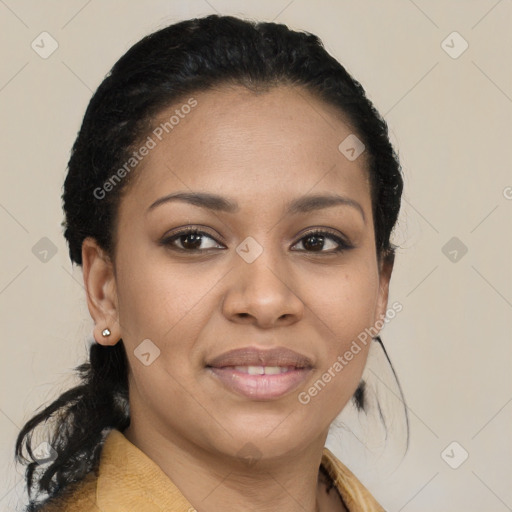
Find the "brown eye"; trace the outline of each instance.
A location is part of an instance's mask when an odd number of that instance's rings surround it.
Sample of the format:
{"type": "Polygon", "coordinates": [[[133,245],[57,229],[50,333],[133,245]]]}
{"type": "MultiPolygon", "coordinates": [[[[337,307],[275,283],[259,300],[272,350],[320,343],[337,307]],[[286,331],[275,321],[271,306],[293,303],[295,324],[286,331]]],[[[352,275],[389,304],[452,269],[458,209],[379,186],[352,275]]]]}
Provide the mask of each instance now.
{"type": "Polygon", "coordinates": [[[159,243],[162,245],[169,246],[171,249],[186,252],[199,252],[214,248],[223,248],[211,236],[204,232],[193,228],[188,228],[171,235],[173,236],[166,237],[159,243]],[[205,238],[214,242],[213,247],[210,242],[210,247],[201,246],[205,238]]]}
{"type": "Polygon", "coordinates": [[[299,240],[306,252],[331,253],[336,253],[354,248],[348,243],[338,236],[330,232],[317,230],[318,231],[309,232],[299,240]],[[328,250],[323,250],[327,247],[328,250]]]}
{"type": "Polygon", "coordinates": [[[198,233],[189,233],[179,236],[176,240],[180,242],[181,248],[188,249],[196,250],[200,248],[202,241],[202,235],[198,233]]]}
{"type": "Polygon", "coordinates": [[[307,250],[318,251],[322,251],[325,241],[325,236],[312,234],[307,236],[308,237],[303,238],[303,247],[307,250]]]}

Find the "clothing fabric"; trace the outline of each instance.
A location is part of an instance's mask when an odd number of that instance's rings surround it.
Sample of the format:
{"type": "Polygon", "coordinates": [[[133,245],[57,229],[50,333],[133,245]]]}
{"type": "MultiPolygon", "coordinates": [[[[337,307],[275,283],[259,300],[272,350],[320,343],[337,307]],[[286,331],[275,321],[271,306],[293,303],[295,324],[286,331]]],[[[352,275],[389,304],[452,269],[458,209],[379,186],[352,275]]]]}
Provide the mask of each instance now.
{"type": "MultiPolygon", "coordinates": [[[[119,430],[113,429],[108,434],[103,445],[100,458],[98,477],[92,471],[80,482],[67,486],[58,497],[44,507],[42,512],[195,512],[194,508],[158,465],[123,435],[119,430]]],[[[350,512],[386,512],[350,470],[325,446],[322,457],[322,463],[350,512]]]]}

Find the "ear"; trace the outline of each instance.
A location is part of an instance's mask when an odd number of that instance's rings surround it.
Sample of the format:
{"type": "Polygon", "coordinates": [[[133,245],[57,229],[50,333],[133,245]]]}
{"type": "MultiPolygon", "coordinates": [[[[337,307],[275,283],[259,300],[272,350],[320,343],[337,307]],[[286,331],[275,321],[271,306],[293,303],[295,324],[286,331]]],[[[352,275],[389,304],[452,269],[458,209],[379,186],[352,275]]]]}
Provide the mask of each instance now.
{"type": "Polygon", "coordinates": [[[86,289],[87,301],[89,312],[95,323],[94,336],[96,342],[102,345],[115,345],[121,337],[120,327],[118,320],[118,304],[115,277],[113,265],[108,256],[99,246],[94,238],[88,236],[82,243],[82,263],[84,284],[86,289]],[[102,333],[107,327],[112,333],[106,338],[102,333]]]}
{"type": "Polygon", "coordinates": [[[379,263],[379,287],[377,303],[375,312],[374,325],[380,320],[383,320],[386,314],[388,302],[389,290],[389,286],[394,264],[394,252],[383,254],[379,263]]]}

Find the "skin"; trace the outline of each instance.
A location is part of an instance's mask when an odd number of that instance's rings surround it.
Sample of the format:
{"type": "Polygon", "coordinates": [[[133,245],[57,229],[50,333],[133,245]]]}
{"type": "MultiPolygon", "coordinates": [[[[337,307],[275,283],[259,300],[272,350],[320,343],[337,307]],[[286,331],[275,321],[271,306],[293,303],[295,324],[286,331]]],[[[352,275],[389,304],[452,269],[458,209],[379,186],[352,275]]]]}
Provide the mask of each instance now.
{"type": "MultiPolygon", "coordinates": [[[[365,154],[350,162],[337,147],[352,131],[336,110],[304,91],[282,86],[257,95],[242,87],[226,87],[193,95],[199,104],[138,164],[137,175],[120,204],[114,260],[110,260],[91,237],[82,246],[84,278],[89,310],[95,322],[95,341],[108,346],[123,340],[128,357],[131,423],[124,435],[157,463],[197,510],[212,512],[230,510],[287,511],[345,510],[333,492],[326,498],[317,475],[329,426],[353,395],[363,373],[370,342],[306,406],[298,401],[297,394],[310,388],[363,331],[385,315],[392,267],[377,260],[371,200],[365,154]],[[228,350],[248,346],[266,349],[284,345],[309,357],[315,365],[300,388],[275,400],[255,400],[233,393],[207,371],[205,361],[228,350]],[[217,212],[183,202],[168,202],[146,212],[151,203],[172,192],[192,190],[219,194],[240,204],[238,213],[217,212]],[[283,214],[288,201],[310,194],[339,194],[359,203],[363,213],[347,204],[291,215],[283,214]],[[207,233],[199,245],[204,254],[178,252],[158,243],[175,228],[192,225],[207,233]],[[332,254],[338,243],[327,237],[320,252],[312,250],[303,237],[307,229],[329,228],[352,243],[352,249],[332,254]],[[234,249],[250,235],[264,248],[262,254],[249,264],[234,249]],[[160,350],[160,356],[145,367],[133,353],[144,339],[150,339],[160,350]],[[257,461],[249,465],[238,453],[249,441],[257,451],[257,461]],[[107,325],[113,333],[107,339],[100,334],[107,325]]],[[[155,124],[167,119],[186,100],[165,110],[155,124]]],[[[172,243],[177,247],[191,241],[183,237],[172,243]]]]}

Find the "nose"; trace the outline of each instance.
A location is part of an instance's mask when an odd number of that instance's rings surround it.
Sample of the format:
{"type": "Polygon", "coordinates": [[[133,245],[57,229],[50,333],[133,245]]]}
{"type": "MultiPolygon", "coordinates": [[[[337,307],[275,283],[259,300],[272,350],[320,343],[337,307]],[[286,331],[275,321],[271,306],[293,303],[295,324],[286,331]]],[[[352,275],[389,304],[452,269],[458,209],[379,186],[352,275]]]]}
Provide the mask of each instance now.
{"type": "Polygon", "coordinates": [[[264,251],[253,263],[248,263],[236,255],[235,268],[229,274],[230,281],[222,303],[223,314],[232,322],[248,324],[253,324],[261,328],[269,328],[290,325],[300,320],[304,314],[304,303],[294,289],[298,284],[293,279],[292,272],[286,268],[286,262],[277,263],[273,257],[272,261],[267,255],[269,251],[264,251]]]}

